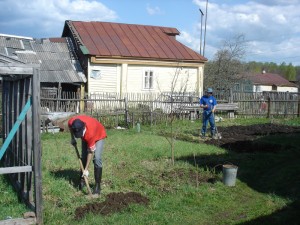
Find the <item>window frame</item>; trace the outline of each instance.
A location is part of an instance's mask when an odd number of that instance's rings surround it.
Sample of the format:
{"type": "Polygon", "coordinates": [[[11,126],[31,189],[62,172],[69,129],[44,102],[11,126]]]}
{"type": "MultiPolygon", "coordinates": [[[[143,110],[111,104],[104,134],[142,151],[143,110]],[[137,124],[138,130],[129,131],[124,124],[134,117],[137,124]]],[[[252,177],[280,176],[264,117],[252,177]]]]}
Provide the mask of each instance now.
{"type": "Polygon", "coordinates": [[[102,79],[103,75],[101,70],[99,69],[92,69],[90,73],[90,77],[93,79],[98,80],[102,79]]]}
{"type": "Polygon", "coordinates": [[[145,68],[143,71],[143,75],[142,80],[143,78],[142,85],[142,89],[145,90],[154,90],[155,87],[154,86],[155,71],[151,68],[145,68]],[[150,77],[147,77],[148,76],[150,77]]]}

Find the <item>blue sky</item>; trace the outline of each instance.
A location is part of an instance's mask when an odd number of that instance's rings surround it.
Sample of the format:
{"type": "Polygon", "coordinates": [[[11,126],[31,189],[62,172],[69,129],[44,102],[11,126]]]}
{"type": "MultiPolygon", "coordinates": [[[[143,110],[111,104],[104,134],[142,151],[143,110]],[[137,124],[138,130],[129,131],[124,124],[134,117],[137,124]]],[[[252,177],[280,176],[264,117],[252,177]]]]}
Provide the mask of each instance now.
{"type": "MultiPolygon", "coordinates": [[[[176,39],[199,53],[200,46],[200,32],[201,18],[199,8],[206,14],[206,0],[0,0],[0,33],[5,34],[38,38],[57,37],[61,36],[65,20],[100,21],[173,27],[177,28],[182,34],[176,39]]],[[[242,33],[247,41],[247,50],[244,61],[274,62],[279,64],[283,62],[300,66],[300,0],[208,0],[205,55],[209,60],[213,59],[214,55],[222,46],[223,41],[229,40],[242,33]]],[[[205,16],[202,21],[204,33],[205,16]]]]}

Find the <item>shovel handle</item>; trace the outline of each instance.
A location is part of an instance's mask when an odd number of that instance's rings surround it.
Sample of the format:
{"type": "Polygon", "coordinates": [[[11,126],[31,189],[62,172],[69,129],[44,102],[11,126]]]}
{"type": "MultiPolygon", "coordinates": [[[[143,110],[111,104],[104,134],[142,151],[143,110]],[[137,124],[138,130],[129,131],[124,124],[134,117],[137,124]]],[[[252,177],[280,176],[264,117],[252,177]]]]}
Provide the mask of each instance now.
{"type": "MultiPolygon", "coordinates": [[[[84,173],[84,169],[82,161],[80,157],[79,151],[78,150],[77,145],[74,145],[78,159],[79,159],[80,166],[82,173],[84,173]]],[[[84,180],[88,190],[89,195],[93,195],[92,194],[88,181],[88,180],[86,176],[83,176],[84,180]]]]}

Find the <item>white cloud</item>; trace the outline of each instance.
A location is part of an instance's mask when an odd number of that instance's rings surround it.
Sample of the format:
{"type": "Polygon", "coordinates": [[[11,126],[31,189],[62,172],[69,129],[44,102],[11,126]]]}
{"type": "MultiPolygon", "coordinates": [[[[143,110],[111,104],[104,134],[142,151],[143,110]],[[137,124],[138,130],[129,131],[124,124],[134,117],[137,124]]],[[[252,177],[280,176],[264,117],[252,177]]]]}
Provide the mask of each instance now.
{"type": "Polygon", "coordinates": [[[146,9],[148,14],[151,15],[159,14],[163,14],[162,10],[157,6],[153,7],[152,7],[149,5],[147,5],[146,9]]]}
{"type": "Polygon", "coordinates": [[[299,0],[263,0],[265,1],[257,0],[252,0],[253,2],[257,2],[261,4],[270,5],[268,6],[277,5],[284,5],[299,4],[299,0]]]}
{"type": "Polygon", "coordinates": [[[42,34],[46,37],[55,34],[60,37],[65,20],[101,21],[112,21],[117,19],[117,14],[108,8],[103,4],[94,0],[95,1],[83,0],[38,0],[32,1],[16,0],[12,1],[8,0],[0,0],[0,26],[4,30],[10,30],[8,26],[21,25],[25,26],[20,32],[25,33],[27,29],[31,32],[30,36],[34,36],[36,34],[42,34]],[[32,32],[32,27],[35,30],[32,32]]]}
{"type": "MultiPolygon", "coordinates": [[[[207,30],[206,39],[207,49],[211,47],[217,49],[220,47],[220,40],[225,40],[238,34],[244,34],[249,43],[251,51],[262,52],[256,56],[263,60],[265,56],[265,61],[271,60],[276,58],[276,61],[281,62],[286,58],[292,55],[292,50],[287,50],[284,46],[293,46],[299,53],[300,49],[299,40],[295,40],[293,36],[299,36],[300,28],[300,16],[299,12],[300,4],[299,0],[282,1],[278,0],[276,1],[245,1],[247,3],[230,5],[225,3],[219,4],[208,1],[208,7],[207,30]],[[274,50],[279,51],[274,55],[274,50]]],[[[206,1],[193,0],[194,5],[195,4],[205,12],[206,5],[206,1]]],[[[199,24],[197,24],[198,30],[197,32],[189,35],[196,37],[200,34],[199,24]]],[[[213,55],[206,55],[212,60],[213,55]]],[[[189,46],[195,46],[192,42],[189,46]]],[[[298,66],[300,60],[298,57],[298,66]]],[[[195,40],[196,43],[200,41],[195,40]]]]}

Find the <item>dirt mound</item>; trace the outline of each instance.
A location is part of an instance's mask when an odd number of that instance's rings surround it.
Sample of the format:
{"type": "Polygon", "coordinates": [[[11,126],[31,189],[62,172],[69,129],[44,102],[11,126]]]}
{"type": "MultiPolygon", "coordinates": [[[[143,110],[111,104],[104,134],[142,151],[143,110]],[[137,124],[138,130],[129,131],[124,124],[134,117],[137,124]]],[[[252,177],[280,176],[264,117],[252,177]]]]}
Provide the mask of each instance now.
{"type": "Polygon", "coordinates": [[[281,149],[279,145],[264,143],[258,143],[254,141],[262,136],[277,134],[282,134],[295,133],[300,132],[300,127],[289,126],[285,125],[273,124],[256,124],[258,125],[242,126],[218,127],[218,132],[221,134],[222,138],[217,140],[211,139],[205,141],[204,143],[218,146],[226,149],[241,152],[252,152],[256,151],[273,152],[277,151],[281,149]]]}
{"type": "Polygon", "coordinates": [[[84,217],[86,213],[92,213],[104,215],[108,215],[112,213],[120,212],[126,208],[131,204],[136,203],[134,204],[148,205],[149,201],[149,199],[136,192],[131,192],[125,193],[119,192],[121,193],[112,193],[108,194],[106,199],[104,202],[100,202],[90,203],[84,206],[78,207],[75,211],[75,219],[78,220],[84,217]]]}

